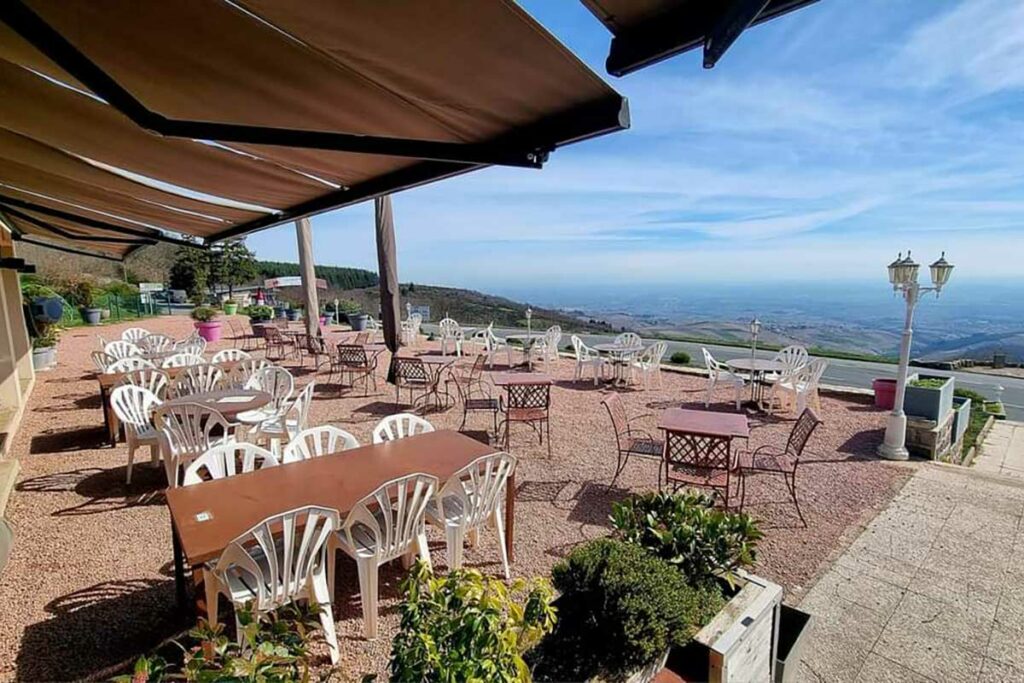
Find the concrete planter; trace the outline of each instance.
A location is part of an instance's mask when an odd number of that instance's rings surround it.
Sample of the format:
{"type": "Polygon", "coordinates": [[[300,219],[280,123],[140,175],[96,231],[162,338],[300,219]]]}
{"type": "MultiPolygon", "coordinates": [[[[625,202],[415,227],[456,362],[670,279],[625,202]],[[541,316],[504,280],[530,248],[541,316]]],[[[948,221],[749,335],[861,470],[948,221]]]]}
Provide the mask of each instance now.
{"type": "Polygon", "coordinates": [[[953,402],[954,419],[953,434],[953,443],[961,443],[970,421],[972,406],[972,402],[970,398],[954,397],[953,402]]]}
{"type": "Polygon", "coordinates": [[[50,369],[56,365],[56,347],[41,347],[32,350],[32,357],[33,369],[37,371],[50,369]]]}
{"type": "Polygon", "coordinates": [[[926,375],[914,375],[908,378],[904,402],[904,412],[909,416],[919,417],[941,423],[952,409],[955,382],[953,378],[941,377],[926,375]],[[914,379],[940,379],[945,381],[941,387],[918,387],[911,384],[914,379]]]}
{"type": "Polygon", "coordinates": [[[774,683],[792,683],[798,680],[800,665],[803,655],[803,651],[812,620],[812,615],[787,605],[782,604],[779,614],[777,633],[777,651],[774,683]]]}
{"type": "Polygon", "coordinates": [[[357,331],[365,330],[368,320],[368,315],[360,313],[356,314],[349,314],[347,317],[352,330],[357,331]]]}

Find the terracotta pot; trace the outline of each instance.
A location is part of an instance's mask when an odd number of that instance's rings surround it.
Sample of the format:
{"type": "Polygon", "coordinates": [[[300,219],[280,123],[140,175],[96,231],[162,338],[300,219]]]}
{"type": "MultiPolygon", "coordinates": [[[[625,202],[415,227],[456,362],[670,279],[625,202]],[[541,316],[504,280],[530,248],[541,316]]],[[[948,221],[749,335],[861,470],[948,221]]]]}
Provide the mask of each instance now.
{"type": "Polygon", "coordinates": [[[208,342],[215,342],[221,340],[222,328],[222,324],[218,321],[210,321],[208,322],[196,322],[195,327],[198,332],[199,336],[208,342]]]}

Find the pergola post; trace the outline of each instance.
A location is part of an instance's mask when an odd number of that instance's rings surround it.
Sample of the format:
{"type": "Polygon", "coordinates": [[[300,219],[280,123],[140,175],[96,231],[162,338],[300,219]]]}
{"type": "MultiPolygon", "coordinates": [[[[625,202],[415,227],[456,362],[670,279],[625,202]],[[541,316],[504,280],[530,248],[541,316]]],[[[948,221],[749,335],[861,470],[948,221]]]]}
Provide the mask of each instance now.
{"type": "Polygon", "coordinates": [[[314,265],[311,222],[309,218],[302,218],[295,221],[298,246],[298,254],[304,301],[306,308],[306,331],[311,337],[319,335],[319,304],[314,265]]]}
{"type": "MultiPolygon", "coordinates": [[[[386,345],[393,355],[397,352],[399,345],[400,316],[399,307],[399,290],[394,225],[391,199],[389,194],[375,199],[375,229],[378,263],[381,325],[386,345]]],[[[393,382],[393,374],[389,368],[388,381],[393,382]]]]}

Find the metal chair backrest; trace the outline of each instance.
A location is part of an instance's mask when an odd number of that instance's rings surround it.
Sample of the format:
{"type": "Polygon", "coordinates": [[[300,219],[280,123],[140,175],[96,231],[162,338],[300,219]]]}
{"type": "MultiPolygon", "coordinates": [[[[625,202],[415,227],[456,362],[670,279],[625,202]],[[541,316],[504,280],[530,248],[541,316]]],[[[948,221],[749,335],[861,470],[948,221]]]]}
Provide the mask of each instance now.
{"type": "Polygon", "coordinates": [[[116,360],[107,366],[106,373],[126,373],[144,369],[156,369],[156,365],[151,360],[136,356],[132,356],[116,360]]]}
{"type": "Polygon", "coordinates": [[[369,343],[370,336],[370,332],[360,332],[355,335],[353,343],[358,345],[363,344],[369,343]]]}
{"type": "Polygon", "coordinates": [[[147,389],[158,397],[163,398],[170,383],[169,375],[156,368],[145,368],[126,373],[120,381],[120,385],[132,385],[142,387],[147,389]]]}
{"type": "Polygon", "coordinates": [[[215,570],[219,573],[236,572],[249,578],[240,582],[253,592],[254,607],[258,611],[268,611],[290,603],[309,586],[313,576],[318,576],[326,571],[328,541],[339,526],[339,513],[335,510],[318,506],[307,506],[267,518],[231,542],[218,559],[215,570]]]}
{"type": "Polygon", "coordinates": [[[116,360],[136,356],[142,356],[142,350],[135,344],[129,341],[121,340],[116,340],[108,343],[104,348],[105,353],[111,356],[116,360]]]}
{"type": "Polygon", "coordinates": [[[211,480],[220,479],[269,467],[277,466],[279,462],[271,452],[257,445],[243,442],[236,442],[213,447],[196,459],[186,468],[182,481],[182,486],[189,486],[211,480]]]}
{"type": "Polygon", "coordinates": [[[175,405],[161,405],[154,411],[154,423],[160,440],[169,486],[176,487],[180,479],[178,472],[181,463],[186,466],[222,441],[226,437],[231,434],[231,426],[220,413],[201,404],[191,403],[184,403],[175,405]]]}
{"type": "Polygon", "coordinates": [[[433,499],[438,485],[437,477],[422,473],[415,473],[387,482],[354,506],[347,516],[342,531],[346,536],[350,547],[357,548],[364,546],[373,550],[377,563],[382,563],[406,554],[412,547],[418,536],[424,530],[424,514],[428,502],[433,499]]]}
{"type": "Polygon", "coordinates": [[[288,370],[279,366],[271,365],[253,373],[246,384],[245,388],[269,393],[272,397],[271,404],[273,410],[279,411],[284,409],[294,390],[294,378],[288,370]]]}
{"type": "Polygon", "coordinates": [[[177,397],[185,397],[196,394],[213,392],[223,388],[224,372],[218,365],[204,363],[200,364],[187,366],[176,375],[171,388],[171,393],[177,397]]]}
{"type": "Polygon", "coordinates": [[[441,490],[439,497],[442,501],[450,497],[456,498],[461,504],[460,526],[464,528],[476,526],[489,518],[501,504],[508,479],[514,471],[518,460],[509,453],[500,452],[493,454],[482,456],[452,475],[441,490]]]}
{"type": "Polygon", "coordinates": [[[147,353],[164,351],[172,348],[175,344],[175,340],[169,336],[157,333],[152,333],[140,339],[136,344],[147,353]]]}
{"type": "Polygon", "coordinates": [[[618,394],[610,394],[602,400],[602,404],[606,409],[610,417],[618,446],[621,448],[621,437],[629,433],[628,416],[624,405],[618,394]]]}
{"type": "Polygon", "coordinates": [[[181,352],[167,357],[161,362],[161,367],[165,369],[170,368],[182,368],[194,365],[201,365],[207,362],[201,355],[181,352]]]}
{"type": "Polygon", "coordinates": [[[137,344],[143,338],[150,334],[148,330],[140,327],[132,327],[123,331],[121,337],[122,340],[137,344]]]}
{"type": "Polygon", "coordinates": [[[805,408],[794,425],[787,441],[786,452],[799,460],[807,443],[814,431],[822,422],[811,408],[805,408]]]}
{"type": "Polygon", "coordinates": [[[797,370],[808,364],[808,352],[803,346],[797,345],[791,345],[782,349],[775,355],[774,360],[783,364],[785,373],[787,371],[792,372],[797,370]]]}
{"type": "Polygon", "coordinates": [[[668,464],[696,470],[721,470],[725,471],[731,469],[730,442],[725,439],[667,431],[666,436],[664,456],[668,464]]]}
{"type": "Polygon", "coordinates": [[[228,349],[224,349],[214,354],[210,363],[233,362],[247,360],[251,359],[251,355],[247,352],[240,349],[230,348],[228,349]]]}
{"type": "Polygon", "coordinates": [[[435,429],[432,424],[420,416],[410,413],[401,413],[388,416],[381,420],[373,429],[372,438],[374,444],[378,444],[407,437],[422,433],[433,432],[435,429]]]}
{"type": "Polygon", "coordinates": [[[153,426],[153,413],[161,405],[162,401],[154,392],[139,386],[122,384],[114,388],[110,399],[112,408],[120,421],[128,428],[137,433],[144,431],[153,426]]]}
{"type": "Polygon", "coordinates": [[[418,358],[409,358],[397,356],[393,356],[396,382],[403,383],[426,383],[428,380],[428,375],[424,364],[422,360],[418,358]]]}
{"type": "Polygon", "coordinates": [[[369,363],[367,354],[363,346],[357,343],[353,344],[339,343],[337,346],[337,362],[341,365],[346,367],[361,368],[367,367],[369,363]]]}
{"type": "Polygon", "coordinates": [[[331,425],[323,425],[303,430],[295,435],[285,447],[283,453],[282,462],[287,463],[316,458],[346,450],[359,447],[359,442],[353,435],[346,431],[331,425]]]}
{"type": "Polygon", "coordinates": [[[642,348],[643,344],[641,337],[637,334],[632,332],[625,332],[620,334],[615,338],[614,343],[619,346],[631,349],[638,348],[642,348]]]}
{"type": "Polygon", "coordinates": [[[508,410],[514,410],[539,409],[548,410],[550,405],[550,385],[546,383],[536,384],[511,384],[507,386],[508,400],[508,410]]]}

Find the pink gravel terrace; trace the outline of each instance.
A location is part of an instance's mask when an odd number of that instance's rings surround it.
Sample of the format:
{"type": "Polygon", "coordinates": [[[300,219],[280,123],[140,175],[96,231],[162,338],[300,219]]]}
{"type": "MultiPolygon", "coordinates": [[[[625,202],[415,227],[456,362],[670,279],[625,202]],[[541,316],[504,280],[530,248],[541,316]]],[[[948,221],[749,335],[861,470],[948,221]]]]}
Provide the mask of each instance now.
{"type": "MultiPolygon", "coordinates": [[[[163,498],[164,470],[151,468],[141,450],[131,486],[125,486],[126,446],[107,447],[99,397],[88,354],[97,348],[96,330],[77,328],[62,336],[57,370],[40,373],[11,456],[21,459],[22,471],[6,513],[18,537],[9,563],[0,579],[0,679],[30,681],[98,678],[191,626],[175,605],[169,514],[163,498]]],[[[882,461],[873,454],[882,436],[886,415],[865,401],[823,395],[823,423],[811,439],[797,482],[806,525],[801,524],[780,477],[756,476],[749,479],[745,509],[759,520],[767,536],[760,545],[756,572],[785,586],[787,602],[796,602],[852,534],[896,493],[912,471],[911,466],[882,461]]],[[[514,576],[546,575],[554,564],[579,543],[608,534],[610,505],[630,493],[648,491],[657,487],[657,463],[633,459],[611,489],[608,485],[616,468],[615,444],[610,422],[600,402],[607,388],[572,381],[573,364],[564,358],[552,372],[552,456],[526,427],[513,431],[511,451],[518,457],[514,576]]],[[[397,627],[398,586],[403,574],[398,562],[380,570],[380,636],[371,642],[363,638],[355,564],[339,558],[335,608],[344,677],[385,671],[392,637],[397,627]]],[[[339,425],[369,443],[371,429],[382,416],[396,412],[393,387],[380,381],[380,391],[369,396],[333,384],[288,360],[300,385],[315,379],[318,383],[308,423],[339,425]]],[[[663,389],[619,390],[630,414],[647,413],[642,426],[654,434],[660,410],[679,406],[703,409],[703,377],[663,371],[663,389]]],[[[793,419],[751,415],[750,449],[765,444],[784,445],[793,419]]],[[[484,533],[478,546],[466,550],[466,565],[499,576],[500,562],[494,536],[484,533]]],[[[143,322],[147,329],[181,338],[192,330],[188,318],[166,317],[143,322]]],[[[457,429],[462,417],[461,406],[425,415],[438,428],[457,429]]],[[[445,571],[444,537],[431,530],[430,546],[436,568],[445,571]]],[[[486,435],[490,415],[470,415],[467,431],[486,435]]],[[[732,410],[724,387],[711,410],[732,410]]],[[[115,338],[127,324],[101,328],[106,338],[115,338]]],[[[213,351],[233,345],[228,338],[209,347],[213,351]]],[[[326,647],[319,643],[318,660],[327,665],[326,647]]]]}

